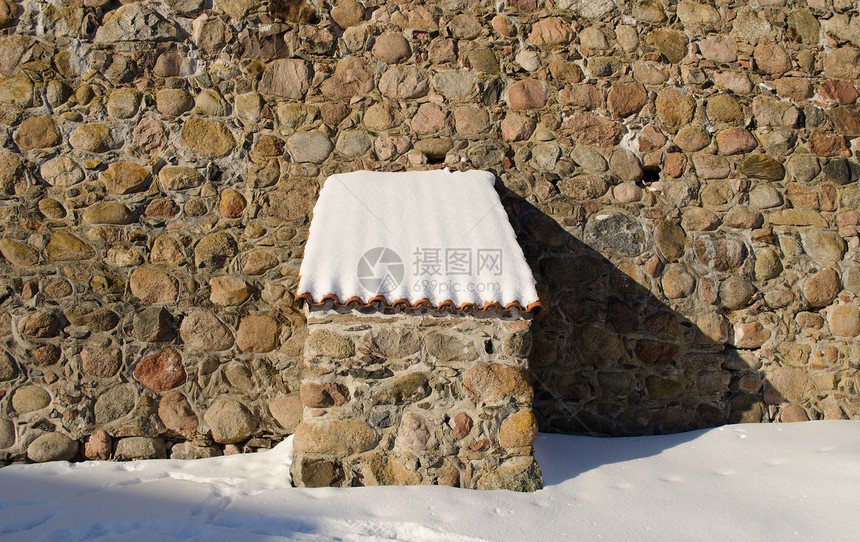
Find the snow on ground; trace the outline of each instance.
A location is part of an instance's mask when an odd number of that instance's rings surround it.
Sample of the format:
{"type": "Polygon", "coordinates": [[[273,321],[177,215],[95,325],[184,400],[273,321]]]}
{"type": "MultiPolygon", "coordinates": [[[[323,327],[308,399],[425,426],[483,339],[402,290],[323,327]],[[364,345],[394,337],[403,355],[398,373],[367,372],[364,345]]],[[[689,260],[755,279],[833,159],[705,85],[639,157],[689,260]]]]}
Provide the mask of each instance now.
{"type": "Polygon", "coordinates": [[[203,541],[289,540],[408,541],[595,540],[857,540],[860,535],[860,421],[794,423],[788,424],[739,425],[666,436],[609,439],[541,434],[535,446],[547,487],[531,495],[502,491],[474,491],[440,487],[393,487],[296,489],[289,485],[290,440],[268,452],[190,461],[93,462],[11,466],[0,469],[0,540],[180,540],[203,541]]]}

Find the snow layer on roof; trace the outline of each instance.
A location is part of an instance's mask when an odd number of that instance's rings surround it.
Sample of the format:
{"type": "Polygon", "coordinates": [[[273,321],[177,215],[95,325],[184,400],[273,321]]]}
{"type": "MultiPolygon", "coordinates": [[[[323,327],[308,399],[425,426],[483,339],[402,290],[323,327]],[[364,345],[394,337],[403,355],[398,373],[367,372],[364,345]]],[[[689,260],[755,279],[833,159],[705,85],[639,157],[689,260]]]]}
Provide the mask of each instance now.
{"type": "Polygon", "coordinates": [[[471,307],[482,309],[495,306],[531,311],[538,303],[535,281],[494,187],[494,174],[483,171],[453,172],[446,170],[388,173],[363,171],[334,175],[326,180],[314,209],[300,274],[297,297],[316,304],[332,299],[339,303],[381,301],[387,305],[471,307]]]}

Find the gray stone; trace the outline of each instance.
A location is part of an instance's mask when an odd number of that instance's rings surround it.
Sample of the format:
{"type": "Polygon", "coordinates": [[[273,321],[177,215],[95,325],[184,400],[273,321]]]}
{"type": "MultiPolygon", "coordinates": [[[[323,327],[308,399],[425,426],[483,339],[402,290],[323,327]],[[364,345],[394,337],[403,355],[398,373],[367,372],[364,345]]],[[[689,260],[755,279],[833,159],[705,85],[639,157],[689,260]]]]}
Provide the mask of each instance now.
{"type": "Polygon", "coordinates": [[[808,182],[815,178],[821,170],[818,158],[810,154],[795,154],[786,161],[785,166],[788,176],[793,180],[799,182],[808,182]]]}
{"type": "Polygon", "coordinates": [[[48,392],[38,385],[32,384],[17,389],[12,395],[11,406],[18,414],[24,414],[43,409],[50,405],[51,401],[51,397],[48,392]]]}
{"type": "Polygon", "coordinates": [[[212,313],[205,311],[196,311],[183,318],[179,330],[179,334],[183,342],[189,347],[203,350],[220,351],[226,350],[233,346],[234,339],[229,329],[212,313]]]}
{"type": "Polygon", "coordinates": [[[223,267],[238,253],[238,247],[234,238],[228,233],[223,231],[210,234],[202,238],[195,247],[194,251],[195,257],[195,263],[198,268],[215,269],[223,267]]]}
{"type": "Polygon", "coordinates": [[[293,161],[298,162],[322,163],[329,155],[334,148],[334,146],[329,138],[320,132],[316,131],[311,131],[307,132],[299,132],[289,137],[287,141],[288,148],[293,161]]]}
{"type": "Polygon", "coordinates": [[[760,184],[751,190],[749,197],[750,204],[761,209],[766,209],[782,205],[783,201],[783,198],[780,192],[774,187],[768,184],[760,184]]]}
{"type": "Polygon", "coordinates": [[[143,3],[133,3],[121,6],[114,11],[107,14],[102,24],[96,32],[95,42],[101,44],[130,41],[171,41],[179,39],[180,34],[179,27],[173,22],[167,20],[143,3]]]}
{"type": "Polygon", "coordinates": [[[383,327],[372,334],[368,336],[368,346],[372,352],[387,360],[394,359],[403,358],[415,353],[420,348],[420,336],[415,330],[409,329],[403,329],[388,327],[383,327]]]}
{"type": "Polygon", "coordinates": [[[433,77],[433,84],[436,90],[449,100],[455,102],[464,101],[470,98],[476,90],[476,78],[474,74],[469,72],[455,71],[440,71],[433,77]]]}
{"type": "Polygon", "coordinates": [[[16,433],[14,424],[11,420],[0,418],[0,449],[4,449],[12,447],[16,441],[16,433]]]}
{"type": "Polygon", "coordinates": [[[533,492],[543,488],[543,480],[539,464],[531,457],[513,457],[492,470],[484,474],[477,482],[477,488],[483,490],[504,489],[522,492],[533,492]]]}
{"type": "Polygon", "coordinates": [[[607,171],[607,162],[598,149],[584,145],[577,145],[570,154],[571,159],[584,169],[599,173],[607,171]]]}
{"type": "Polygon", "coordinates": [[[614,212],[604,212],[593,216],[586,225],[584,232],[585,241],[594,249],[606,253],[614,253],[627,256],[634,256],[639,254],[647,248],[647,242],[644,230],[641,224],[633,218],[624,213],[614,212]]]}
{"type": "Polygon", "coordinates": [[[120,460],[163,459],[166,457],[166,448],[163,440],[159,438],[133,436],[120,439],[116,442],[115,459],[120,460]]]}
{"type": "Polygon", "coordinates": [[[478,355],[474,344],[461,336],[443,332],[439,332],[433,331],[425,337],[425,344],[427,351],[441,362],[458,361],[470,361],[476,359],[478,355]]]}
{"type": "Polygon", "coordinates": [[[182,442],[174,445],[171,449],[170,459],[190,460],[195,459],[201,459],[220,456],[222,455],[221,450],[215,446],[205,446],[197,445],[191,442],[182,442]]]}
{"type": "Polygon", "coordinates": [[[729,309],[734,310],[742,308],[748,305],[750,300],[755,292],[754,286],[746,280],[737,276],[733,276],[721,283],[719,292],[722,305],[729,309]]]}
{"type": "Polygon", "coordinates": [[[19,371],[17,364],[12,356],[8,353],[4,351],[0,351],[0,382],[10,381],[18,377],[19,371]]]}
{"type": "Polygon", "coordinates": [[[114,421],[131,413],[135,405],[136,395],[131,385],[126,384],[118,386],[98,395],[94,408],[95,420],[97,424],[105,424],[114,421]]]}
{"type": "Polygon", "coordinates": [[[134,335],[138,340],[150,342],[161,340],[167,336],[170,330],[170,313],[162,307],[148,307],[135,313],[133,319],[133,331],[134,335]]]}
{"type": "Polygon", "coordinates": [[[53,461],[68,461],[72,459],[76,456],[78,449],[78,443],[63,433],[52,432],[43,434],[35,439],[27,448],[27,457],[32,461],[39,463],[53,461]]]}
{"type": "Polygon", "coordinates": [[[310,65],[306,61],[295,59],[282,59],[270,63],[266,68],[259,83],[258,90],[261,94],[281,97],[296,100],[303,99],[309,88],[313,75],[310,65]]]}
{"type": "Polygon", "coordinates": [[[207,410],[203,417],[212,432],[212,437],[215,442],[224,444],[241,442],[248,439],[256,430],[258,423],[257,417],[244,405],[238,401],[231,399],[218,399],[207,410]]]}
{"type": "Polygon", "coordinates": [[[358,157],[363,155],[370,149],[372,142],[370,138],[365,132],[357,130],[347,130],[340,133],[335,149],[349,157],[358,157]]]}

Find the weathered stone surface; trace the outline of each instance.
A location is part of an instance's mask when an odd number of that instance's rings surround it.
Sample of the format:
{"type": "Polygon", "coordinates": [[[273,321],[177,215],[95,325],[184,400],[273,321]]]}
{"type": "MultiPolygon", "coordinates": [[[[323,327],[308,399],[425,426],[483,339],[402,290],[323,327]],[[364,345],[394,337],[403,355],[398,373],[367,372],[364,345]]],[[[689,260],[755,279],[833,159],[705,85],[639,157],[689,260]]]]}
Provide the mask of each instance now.
{"type": "Polygon", "coordinates": [[[78,449],[78,443],[65,434],[54,432],[45,433],[36,438],[27,448],[27,457],[32,461],[39,463],[53,461],[70,461],[77,455],[78,449]]]}
{"type": "Polygon", "coordinates": [[[166,450],[163,439],[138,436],[133,436],[122,438],[117,441],[114,455],[117,460],[161,459],[166,457],[166,450]]]}
{"type": "Polygon", "coordinates": [[[250,295],[250,290],[246,282],[239,277],[235,276],[220,276],[210,279],[210,301],[218,305],[227,306],[238,305],[247,300],[250,295]]]}
{"type": "Polygon", "coordinates": [[[217,399],[203,415],[204,421],[212,432],[212,437],[215,442],[225,444],[241,442],[248,439],[256,430],[258,423],[258,419],[245,405],[234,399],[217,399]]]}
{"type": "Polygon", "coordinates": [[[551,17],[541,20],[533,25],[527,41],[531,45],[542,48],[551,48],[568,44],[572,39],[574,34],[570,27],[561,19],[557,17],[551,17]]]}
{"type": "Polygon", "coordinates": [[[411,373],[404,376],[398,377],[391,380],[380,387],[373,398],[373,405],[387,404],[398,405],[405,403],[417,401],[426,397],[430,392],[428,380],[428,375],[421,373],[411,373]]]}
{"type": "Polygon", "coordinates": [[[593,248],[603,253],[612,253],[629,256],[637,255],[643,251],[647,245],[644,229],[640,223],[625,214],[617,212],[613,213],[602,213],[594,216],[586,225],[584,232],[585,241],[593,248]]]}
{"type": "Polygon", "coordinates": [[[135,378],[148,388],[158,391],[166,391],[174,388],[185,382],[186,375],[181,356],[175,349],[168,349],[157,353],[142,357],[135,367],[133,373],[135,378]]]}
{"type": "Polygon", "coordinates": [[[311,67],[306,61],[297,59],[280,59],[267,65],[259,84],[258,91],[262,94],[291,99],[302,99],[308,91],[313,74],[311,67]]]}
{"type": "Polygon", "coordinates": [[[214,269],[224,267],[238,252],[238,247],[234,238],[228,233],[223,231],[210,234],[202,238],[194,248],[195,263],[198,268],[203,268],[214,269]]]}
{"type": "Polygon", "coordinates": [[[178,166],[166,166],[159,171],[159,180],[162,186],[166,190],[181,190],[195,187],[202,183],[203,179],[201,174],[198,171],[191,168],[178,166]]]}
{"type": "Polygon", "coordinates": [[[50,405],[51,401],[51,397],[47,391],[38,385],[27,385],[16,390],[12,393],[11,406],[19,415],[43,409],[50,405]]]}
{"type": "Polygon", "coordinates": [[[464,374],[464,387],[474,401],[481,403],[491,403],[512,397],[519,402],[530,402],[533,398],[533,389],[525,374],[520,368],[495,363],[494,364],[480,365],[467,370],[464,374]]]}
{"type": "Polygon", "coordinates": [[[189,435],[196,430],[199,424],[199,420],[192,407],[185,395],[178,391],[164,395],[160,400],[158,406],[158,416],[167,429],[183,435],[189,435]]]}
{"type": "Polygon", "coordinates": [[[9,239],[0,239],[0,253],[7,262],[13,265],[23,267],[31,267],[37,264],[39,260],[39,254],[37,250],[25,244],[9,239]]]}
{"type": "Polygon", "coordinates": [[[732,271],[742,265],[748,253],[745,245],[739,241],[717,237],[702,236],[695,240],[693,247],[696,257],[700,262],[717,271],[724,272],[732,271]]]}
{"type": "Polygon", "coordinates": [[[811,257],[819,262],[826,264],[833,264],[840,261],[846,252],[846,244],[842,237],[836,231],[820,230],[811,231],[802,235],[804,251],[811,257]]]}
{"type": "Polygon", "coordinates": [[[301,422],[304,405],[303,405],[299,393],[294,393],[283,397],[272,400],[268,405],[269,412],[278,424],[286,431],[292,433],[301,422]]]}
{"type": "Polygon", "coordinates": [[[662,122],[668,126],[673,127],[683,126],[692,120],[696,105],[695,101],[690,95],[679,89],[671,88],[667,88],[658,93],[655,103],[657,114],[662,122]]]}
{"type": "Polygon", "coordinates": [[[107,378],[116,375],[122,364],[122,350],[117,347],[113,347],[105,348],[88,345],[82,349],[80,354],[81,366],[81,370],[87,375],[102,378],[107,378]]]}
{"type": "Polygon", "coordinates": [[[617,144],[621,139],[624,133],[623,126],[597,113],[591,112],[584,112],[580,113],[576,113],[564,122],[564,128],[570,131],[578,143],[585,145],[591,145],[601,147],[610,147],[617,144]]]}
{"type": "Polygon", "coordinates": [[[85,123],[80,125],[73,131],[69,137],[69,144],[74,148],[85,151],[95,153],[104,153],[111,149],[112,139],[109,127],[100,123],[85,123]]]}
{"type": "Polygon", "coordinates": [[[132,295],[148,303],[164,303],[176,300],[178,293],[178,286],[174,278],[165,272],[158,269],[145,267],[134,270],[129,279],[129,288],[132,295]]]}
{"type": "Polygon", "coordinates": [[[322,420],[312,423],[302,423],[297,427],[294,438],[294,446],[297,451],[342,456],[347,456],[367,451],[376,446],[378,438],[373,429],[363,422],[358,420],[322,420]]]}
{"type": "Polygon", "coordinates": [[[769,181],[780,181],[785,175],[785,169],[781,164],[772,158],[764,154],[753,154],[744,158],[740,165],[739,170],[741,173],[749,177],[769,181]]]}
{"type": "Polygon", "coordinates": [[[409,329],[395,329],[388,327],[379,330],[368,337],[368,347],[375,353],[387,359],[392,359],[403,358],[415,353],[419,349],[421,342],[420,336],[416,331],[409,329]]]}
{"type": "Polygon", "coordinates": [[[15,143],[22,149],[26,150],[50,148],[58,145],[62,142],[62,138],[58,130],[56,123],[53,118],[37,116],[33,116],[25,119],[20,125],[14,136],[15,143]]]}
{"type": "Polygon", "coordinates": [[[233,336],[229,329],[212,313],[204,311],[196,311],[183,318],[179,330],[179,334],[183,342],[189,347],[204,350],[221,351],[229,349],[233,344],[233,336]]]}
{"type": "Polygon", "coordinates": [[[277,322],[273,317],[266,315],[249,315],[244,317],[240,320],[236,337],[236,343],[240,351],[246,352],[261,353],[269,352],[277,348],[279,327],[277,322]]]}
{"type": "Polygon", "coordinates": [[[307,344],[313,353],[323,356],[327,356],[336,359],[341,359],[350,357],[355,354],[355,346],[353,342],[346,337],[337,334],[329,330],[321,329],[310,333],[307,344]]]}
{"type": "Polygon", "coordinates": [[[44,311],[36,311],[30,313],[18,321],[18,332],[28,337],[39,338],[45,338],[54,336],[57,332],[59,323],[57,318],[52,313],[44,311]]]}
{"type": "Polygon", "coordinates": [[[546,90],[541,82],[533,79],[525,79],[516,82],[508,89],[507,96],[508,103],[512,110],[521,110],[538,109],[543,107],[546,103],[547,99],[547,94],[546,90]]]}
{"type": "Polygon", "coordinates": [[[431,332],[425,339],[425,345],[429,353],[440,361],[445,362],[457,360],[460,361],[470,361],[477,358],[477,352],[473,343],[459,336],[443,332],[431,332]]]}
{"type": "Polygon", "coordinates": [[[350,395],[348,390],[344,385],[333,383],[327,383],[323,384],[305,381],[301,383],[300,394],[300,398],[303,405],[314,408],[335,407],[341,406],[349,400],[350,395]]]}
{"type": "Polygon", "coordinates": [[[125,204],[117,202],[106,202],[104,203],[96,204],[89,207],[84,211],[82,216],[84,221],[88,224],[124,225],[133,222],[134,217],[131,210],[125,204]]]}
{"type": "Polygon", "coordinates": [[[665,29],[659,29],[653,31],[646,36],[646,43],[664,55],[669,62],[673,64],[679,63],[687,54],[687,39],[684,34],[673,30],[665,29]]]}
{"type": "Polygon", "coordinates": [[[146,185],[149,178],[149,172],[141,166],[133,162],[126,161],[112,162],[107,168],[99,174],[99,179],[104,185],[106,190],[109,194],[122,195],[137,192],[143,189],[146,185]]]}
{"type": "Polygon", "coordinates": [[[538,428],[536,419],[530,410],[521,410],[506,418],[502,423],[499,430],[499,445],[505,448],[517,448],[532,445],[537,438],[538,428]]]}
{"type": "Polygon", "coordinates": [[[171,41],[179,38],[179,27],[174,23],[167,20],[144,4],[134,3],[122,6],[109,14],[95,33],[95,43],[106,43],[128,41],[171,41]]]}
{"type": "Polygon", "coordinates": [[[824,307],[828,305],[834,300],[841,289],[841,285],[839,275],[833,268],[828,267],[812,275],[806,282],[804,286],[804,296],[811,307],[816,308],[824,307]]]}
{"type": "Polygon", "coordinates": [[[297,162],[302,162],[321,163],[326,159],[334,148],[334,145],[329,138],[322,133],[317,131],[310,131],[306,132],[299,132],[289,137],[287,143],[292,159],[297,162]]]}
{"type": "Polygon", "coordinates": [[[95,420],[97,424],[105,424],[116,420],[130,413],[135,405],[136,395],[131,385],[126,384],[114,387],[99,395],[96,399],[94,408],[95,420]]]}
{"type": "Polygon", "coordinates": [[[726,155],[743,154],[747,153],[755,149],[758,145],[758,143],[753,135],[745,129],[741,128],[731,128],[719,132],[716,137],[716,142],[721,153],[726,155]]]}
{"type": "Polygon", "coordinates": [[[660,254],[668,261],[676,261],[683,256],[685,250],[686,236],[685,232],[678,224],[669,221],[661,220],[656,223],[654,227],[655,245],[660,254]]]}
{"type": "Polygon", "coordinates": [[[228,155],[234,148],[236,144],[232,134],[223,123],[196,118],[191,118],[184,122],[181,133],[181,140],[183,145],[195,153],[207,158],[220,158],[228,155]]]}
{"type": "Polygon", "coordinates": [[[429,78],[425,72],[414,67],[404,66],[393,66],[386,71],[379,79],[379,90],[386,96],[397,99],[412,98],[417,98],[426,95],[429,89],[429,78]]]}

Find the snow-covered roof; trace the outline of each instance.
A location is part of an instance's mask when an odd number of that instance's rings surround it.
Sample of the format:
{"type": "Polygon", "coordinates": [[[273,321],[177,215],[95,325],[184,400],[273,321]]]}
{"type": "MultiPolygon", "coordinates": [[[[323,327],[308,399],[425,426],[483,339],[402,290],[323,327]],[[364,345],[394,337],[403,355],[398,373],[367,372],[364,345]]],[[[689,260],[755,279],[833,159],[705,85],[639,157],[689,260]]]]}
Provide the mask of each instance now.
{"type": "Polygon", "coordinates": [[[385,306],[425,307],[484,310],[492,307],[529,311],[539,306],[534,279],[494,187],[495,175],[485,171],[453,172],[446,170],[391,173],[360,171],[330,176],[325,182],[315,206],[301,268],[297,297],[317,306],[333,299],[338,304],[381,302],[385,306]]]}

